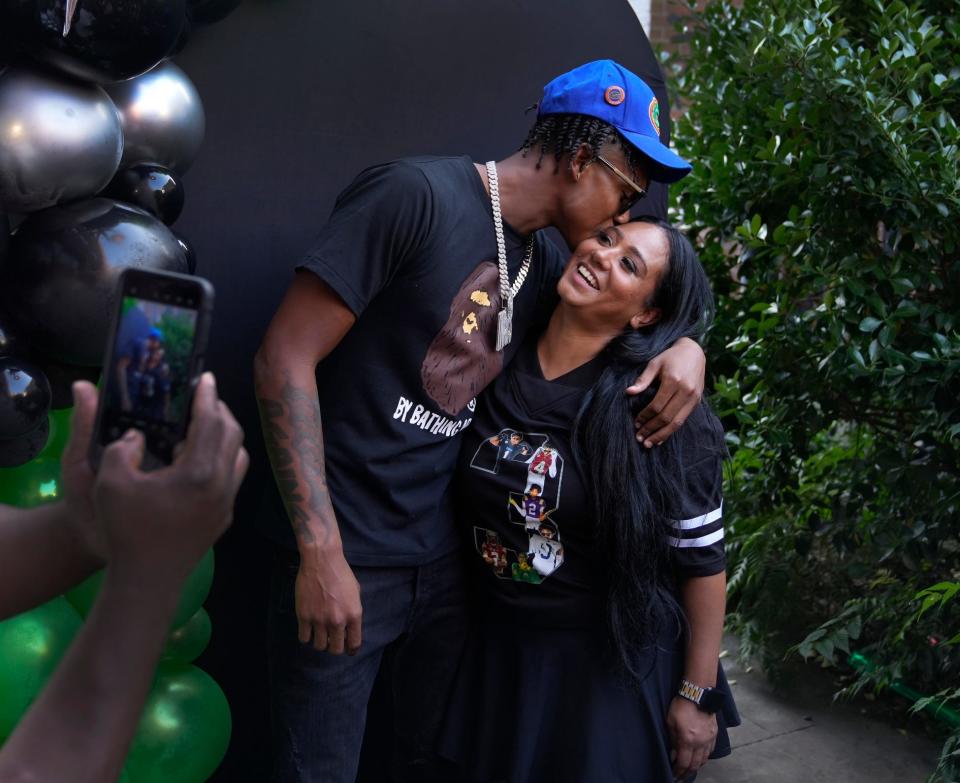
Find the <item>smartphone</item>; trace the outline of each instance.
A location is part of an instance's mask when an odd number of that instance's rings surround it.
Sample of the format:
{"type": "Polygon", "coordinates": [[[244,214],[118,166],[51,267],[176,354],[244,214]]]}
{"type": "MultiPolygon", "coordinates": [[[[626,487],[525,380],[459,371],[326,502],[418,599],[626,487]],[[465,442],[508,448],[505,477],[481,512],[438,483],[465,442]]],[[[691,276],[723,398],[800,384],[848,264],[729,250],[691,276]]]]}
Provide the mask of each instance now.
{"type": "Polygon", "coordinates": [[[193,392],[202,371],[214,300],[214,287],[204,278],[129,267],[121,273],[104,365],[104,372],[90,459],[95,470],[98,466],[104,448],[132,427],[143,432],[146,442],[145,471],[171,464],[176,445],[184,438],[188,424],[193,392]]]}

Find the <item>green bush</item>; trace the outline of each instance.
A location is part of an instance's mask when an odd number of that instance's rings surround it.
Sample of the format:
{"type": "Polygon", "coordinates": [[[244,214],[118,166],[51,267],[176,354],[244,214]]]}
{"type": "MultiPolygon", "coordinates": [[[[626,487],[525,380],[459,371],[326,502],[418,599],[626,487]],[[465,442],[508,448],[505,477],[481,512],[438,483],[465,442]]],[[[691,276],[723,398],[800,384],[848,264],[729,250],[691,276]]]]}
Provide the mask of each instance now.
{"type": "MultiPolygon", "coordinates": [[[[719,313],[708,343],[713,400],[728,426],[732,457],[727,499],[730,617],[744,644],[773,674],[790,651],[841,666],[855,649],[877,664],[861,673],[848,691],[902,682],[956,707],[960,702],[960,599],[947,594],[960,577],[960,158],[960,12],[954,2],[858,2],[848,0],[744,0],[740,8],[727,0],[710,4],[684,22],[687,51],[671,63],[680,112],[673,135],[678,149],[696,165],[676,195],[672,216],[689,230],[714,281],[719,313]]],[[[938,780],[956,779],[960,765],[960,733],[946,744],[938,780]]]]}

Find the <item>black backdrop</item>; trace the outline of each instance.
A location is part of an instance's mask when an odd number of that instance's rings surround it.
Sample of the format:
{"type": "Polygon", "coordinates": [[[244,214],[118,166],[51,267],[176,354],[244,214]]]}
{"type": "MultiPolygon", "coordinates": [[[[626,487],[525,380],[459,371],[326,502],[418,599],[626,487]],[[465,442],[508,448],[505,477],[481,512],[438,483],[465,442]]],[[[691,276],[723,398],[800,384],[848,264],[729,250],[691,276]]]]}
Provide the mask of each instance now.
{"type": "MultiPolygon", "coordinates": [[[[253,514],[269,472],[260,440],[252,384],[252,358],[267,324],[291,278],[291,270],[325,220],[337,193],[366,165],[418,153],[468,154],[478,161],[504,157],[518,147],[535,115],[524,111],[539,98],[543,83],[585,61],[609,56],[651,81],[666,108],[660,74],[640,24],[626,0],[358,0],[348,4],[319,0],[247,0],[233,14],[217,24],[196,30],[176,60],[197,85],[207,113],[207,136],[199,158],[185,178],[186,208],[176,227],[196,246],[199,273],[212,281],[218,293],[208,363],[218,376],[220,391],[245,426],[253,466],[239,498],[234,526],[217,547],[216,579],[207,607],[213,619],[214,639],[200,662],[223,686],[233,709],[234,729],[230,752],[214,779],[232,783],[267,780],[268,726],[264,635],[270,547],[253,529],[253,514]]],[[[669,132],[669,112],[661,112],[664,131],[669,132]]]]}

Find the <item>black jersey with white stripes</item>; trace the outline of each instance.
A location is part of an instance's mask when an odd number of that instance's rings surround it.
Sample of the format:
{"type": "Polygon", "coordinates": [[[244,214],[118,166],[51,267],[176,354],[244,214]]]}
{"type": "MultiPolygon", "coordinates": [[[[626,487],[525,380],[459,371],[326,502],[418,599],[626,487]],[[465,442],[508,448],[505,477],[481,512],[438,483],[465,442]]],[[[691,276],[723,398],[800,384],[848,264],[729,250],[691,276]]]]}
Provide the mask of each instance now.
{"type": "Polygon", "coordinates": [[[680,439],[680,490],[671,513],[673,533],[669,538],[678,574],[681,578],[712,575],[725,570],[722,479],[722,464],[727,454],[720,422],[705,402],[692,412],[681,432],[673,436],[680,439]]]}
{"type": "MultiPolygon", "coordinates": [[[[597,550],[592,498],[572,449],[570,430],[584,395],[604,369],[599,358],[553,381],[543,378],[533,339],[518,352],[515,362],[479,397],[473,427],[465,434],[455,482],[458,522],[469,558],[471,579],[492,617],[509,615],[537,627],[571,627],[595,622],[602,609],[606,583],[604,558],[597,550]]],[[[669,511],[674,524],[669,540],[678,579],[715,574],[724,570],[722,507],[722,463],[725,453],[719,421],[704,404],[690,416],[675,444],[681,445],[676,506],[669,511]]]]}

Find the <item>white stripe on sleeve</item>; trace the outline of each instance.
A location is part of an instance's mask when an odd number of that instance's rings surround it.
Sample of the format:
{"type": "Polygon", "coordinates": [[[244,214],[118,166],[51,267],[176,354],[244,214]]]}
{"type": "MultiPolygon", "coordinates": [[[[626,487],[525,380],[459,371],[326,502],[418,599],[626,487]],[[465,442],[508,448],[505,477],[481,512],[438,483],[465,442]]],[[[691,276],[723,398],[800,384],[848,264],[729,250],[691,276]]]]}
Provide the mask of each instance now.
{"type": "Polygon", "coordinates": [[[721,500],[720,506],[704,515],[688,519],[674,521],[672,525],[674,528],[682,530],[689,530],[705,526],[715,521],[721,517],[723,504],[721,500]]]}
{"type": "Polygon", "coordinates": [[[724,538],[724,530],[721,528],[712,533],[698,538],[685,539],[672,537],[668,538],[670,545],[677,548],[704,547],[711,545],[724,538]]]}

